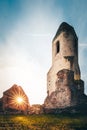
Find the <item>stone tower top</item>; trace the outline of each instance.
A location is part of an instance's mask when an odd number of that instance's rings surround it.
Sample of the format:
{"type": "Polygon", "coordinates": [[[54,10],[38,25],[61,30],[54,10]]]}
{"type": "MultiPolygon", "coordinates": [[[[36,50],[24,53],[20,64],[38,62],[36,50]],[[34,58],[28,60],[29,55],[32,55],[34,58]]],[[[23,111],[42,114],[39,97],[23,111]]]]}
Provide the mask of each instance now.
{"type": "Polygon", "coordinates": [[[60,33],[64,32],[73,34],[75,39],[78,40],[76,33],[73,27],[67,23],[66,22],[62,22],[58,29],[54,38],[53,41],[58,37],[59,34],[60,36],[60,33]]]}
{"type": "Polygon", "coordinates": [[[78,62],[78,39],[75,31],[73,27],[65,22],[63,22],[59,27],[55,36],[52,43],[52,66],[55,66],[55,70],[56,68],[58,72],[59,71],[63,69],[66,69],[74,71],[74,78],[76,79],[80,79],[81,73],[80,75],[80,70],[78,62]]]}

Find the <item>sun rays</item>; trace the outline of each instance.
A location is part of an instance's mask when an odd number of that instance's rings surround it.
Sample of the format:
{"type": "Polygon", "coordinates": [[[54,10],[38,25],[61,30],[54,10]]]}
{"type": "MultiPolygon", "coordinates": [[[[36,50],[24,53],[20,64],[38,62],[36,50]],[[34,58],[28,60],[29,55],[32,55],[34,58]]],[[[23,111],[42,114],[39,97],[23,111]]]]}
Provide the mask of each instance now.
{"type": "Polygon", "coordinates": [[[8,104],[5,106],[9,107],[8,106],[11,108],[19,110],[27,110],[29,105],[28,99],[26,95],[20,86],[18,86],[15,85],[10,89],[10,93],[8,89],[5,93],[6,99],[5,97],[5,101],[6,103],[4,104],[8,104]]]}
{"type": "Polygon", "coordinates": [[[27,99],[23,92],[18,91],[14,90],[16,91],[12,92],[13,94],[11,96],[11,104],[15,106],[16,108],[21,110],[25,109],[26,105],[29,105],[27,103],[27,99]]]}

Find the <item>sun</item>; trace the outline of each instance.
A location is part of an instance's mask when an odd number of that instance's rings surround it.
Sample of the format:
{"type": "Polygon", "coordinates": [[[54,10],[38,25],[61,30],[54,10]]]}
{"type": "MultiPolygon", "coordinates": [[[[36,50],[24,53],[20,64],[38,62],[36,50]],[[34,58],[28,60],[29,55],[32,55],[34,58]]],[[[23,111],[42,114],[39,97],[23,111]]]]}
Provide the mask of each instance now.
{"type": "Polygon", "coordinates": [[[24,92],[23,91],[22,92],[20,88],[16,89],[15,87],[11,92],[9,96],[9,104],[11,107],[12,108],[19,110],[24,110],[28,109],[29,105],[28,99],[24,92]]]}
{"type": "Polygon", "coordinates": [[[17,97],[16,100],[18,104],[22,104],[24,100],[23,101],[23,97],[17,97]]]}

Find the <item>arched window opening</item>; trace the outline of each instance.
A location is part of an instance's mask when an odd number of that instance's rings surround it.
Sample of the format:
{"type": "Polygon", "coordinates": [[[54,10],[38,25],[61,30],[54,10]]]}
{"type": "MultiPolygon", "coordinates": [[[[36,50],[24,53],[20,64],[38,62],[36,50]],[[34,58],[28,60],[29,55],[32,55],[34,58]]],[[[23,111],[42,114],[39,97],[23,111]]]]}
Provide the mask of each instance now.
{"type": "Polygon", "coordinates": [[[60,45],[59,41],[57,41],[56,46],[57,53],[59,53],[60,49],[60,45]]]}

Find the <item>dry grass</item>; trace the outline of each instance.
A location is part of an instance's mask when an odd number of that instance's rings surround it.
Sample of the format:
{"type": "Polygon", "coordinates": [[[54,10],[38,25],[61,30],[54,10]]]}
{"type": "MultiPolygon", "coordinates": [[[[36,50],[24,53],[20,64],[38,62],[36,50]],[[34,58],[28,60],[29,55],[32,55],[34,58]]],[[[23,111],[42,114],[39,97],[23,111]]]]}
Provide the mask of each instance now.
{"type": "Polygon", "coordinates": [[[87,130],[87,116],[85,115],[58,115],[46,114],[48,115],[41,114],[43,115],[26,115],[28,116],[24,115],[0,115],[0,130],[87,130]]]}

